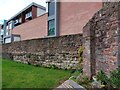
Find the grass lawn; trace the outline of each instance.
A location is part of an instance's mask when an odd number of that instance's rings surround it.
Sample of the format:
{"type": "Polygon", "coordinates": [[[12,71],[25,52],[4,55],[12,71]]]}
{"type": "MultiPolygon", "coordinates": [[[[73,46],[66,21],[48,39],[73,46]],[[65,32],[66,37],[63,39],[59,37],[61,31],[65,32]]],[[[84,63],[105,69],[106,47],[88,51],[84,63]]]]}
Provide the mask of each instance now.
{"type": "Polygon", "coordinates": [[[2,84],[3,88],[54,88],[61,84],[60,82],[61,82],[69,78],[70,73],[69,71],[61,70],[47,69],[49,68],[36,67],[29,65],[19,63],[4,59],[2,61],[2,84]]]}

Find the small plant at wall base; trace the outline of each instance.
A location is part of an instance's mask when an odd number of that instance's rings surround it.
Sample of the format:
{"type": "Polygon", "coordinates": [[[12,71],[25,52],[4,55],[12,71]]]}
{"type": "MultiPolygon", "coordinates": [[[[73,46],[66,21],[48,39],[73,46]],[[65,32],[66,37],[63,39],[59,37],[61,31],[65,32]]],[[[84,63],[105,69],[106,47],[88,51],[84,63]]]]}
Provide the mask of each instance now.
{"type": "Polygon", "coordinates": [[[102,84],[106,85],[109,81],[109,80],[106,74],[105,74],[101,69],[99,73],[98,71],[97,78],[98,82],[100,79],[101,83],[102,84]]]}
{"type": "Polygon", "coordinates": [[[83,74],[79,75],[79,77],[77,78],[77,82],[80,86],[81,85],[86,88],[91,88],[91,83],[90,79],[86,76],[85,76],[83,74]]]}
{"type": "Polygon", "coordinates": [[[120,90],[120,66],[118,69],[111,72],[110,75],[110,82],[112,82],[112,86],[116,88],[119,88],[120,90]]]}
{"type": "Polygon", "coordinates": [[[98,83],[100,80],[101,86],[101,88],[104,88],[107,87],[105,88],[109,87],[109,81],[110,81],[107,75],[101,70],[97,73],[97,78],[96,76],[98,83]]]}
{"type": "Polygon", "coordinates": [[[99,71],[97,75],[97,80],[100,80],[101,81],[101,85],[104,85],[104,88],[119,88],[120,90],[120,66],[119,68],[111,72],[110,73],[109,79],[108,77],[101,69],[100,73],[99,71]]]}
{"type": "Polygon", "coordinates": [[[91,84],[91,82],[88,77],[83,75],[83,64],[82,66],[83,62],[83,53],[84,47],[82,46],[80,46],[78,50],[78,58],[79,62],[77,68],[74,70],[72,70],[72,78],[69,79],[71,79],[78,83],[79,84],[85,87],[86,88],[91,88],[90,82],[91,84]]]}

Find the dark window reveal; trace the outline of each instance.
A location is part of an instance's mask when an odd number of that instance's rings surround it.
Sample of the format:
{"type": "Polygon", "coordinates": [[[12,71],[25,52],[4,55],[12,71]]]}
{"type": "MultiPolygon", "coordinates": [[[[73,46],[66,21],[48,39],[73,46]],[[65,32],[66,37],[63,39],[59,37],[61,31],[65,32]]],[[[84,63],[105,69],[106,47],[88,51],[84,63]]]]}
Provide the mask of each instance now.
{"type": "Polygon", "coordinates": [[[51,16],[55,14],[55,2],[53,1],[51,2],[49,2],[48,5],[48,16],[51,16]]]}
{"type": "Polygon", "coordinates": [[[19,18],[15,19],[14,23],[15,25],[16,26],[21,24],[22,20],[22,18],[19,18]]]}
{"type": "Polygon", "coordinates": [[[49,21],[48,22],[49,27],[48,34],[49,36],[54,35],[55,35],[55,20],[54,19],[49,21]]]}

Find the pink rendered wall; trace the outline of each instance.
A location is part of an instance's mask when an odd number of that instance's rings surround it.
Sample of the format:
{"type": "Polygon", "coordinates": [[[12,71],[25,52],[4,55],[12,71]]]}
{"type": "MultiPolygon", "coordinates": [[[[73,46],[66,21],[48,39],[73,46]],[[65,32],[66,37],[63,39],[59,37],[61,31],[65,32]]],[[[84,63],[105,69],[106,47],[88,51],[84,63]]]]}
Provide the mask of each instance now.
{"type": "Polygon", "coordinates": [[[102,3],[100,2],[95,3],[97,2],[61,2],[60,5],[60,35],[76,34],[84,32],[83,31],[83,29],[82,29],[84,26],[95,13],[102,8],[102,3]]]}
{"type": "Polygon", "coordinates": [[[21,35],[21,40],[24,40],[38,38],[42,38],[47,36],[47,14],[45,14],[41,16],[32,20],[22,24],[14,28],[12,32],[13,34],[17,34],[21,35]]]}

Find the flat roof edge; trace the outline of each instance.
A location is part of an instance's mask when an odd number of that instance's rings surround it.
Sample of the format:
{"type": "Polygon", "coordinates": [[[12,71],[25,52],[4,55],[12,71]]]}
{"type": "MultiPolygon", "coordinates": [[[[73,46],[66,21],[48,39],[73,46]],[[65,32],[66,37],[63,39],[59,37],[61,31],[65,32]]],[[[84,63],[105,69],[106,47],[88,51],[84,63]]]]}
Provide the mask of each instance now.
{"type": "Polygon", "coordinates": [[[45,7],[34,2],[33,2],[27,6],[20,11],[9,19],[8,18],[8,22],[23,12],[32,6],[35,6],[45,10],[47,9],[45,7]]]}

